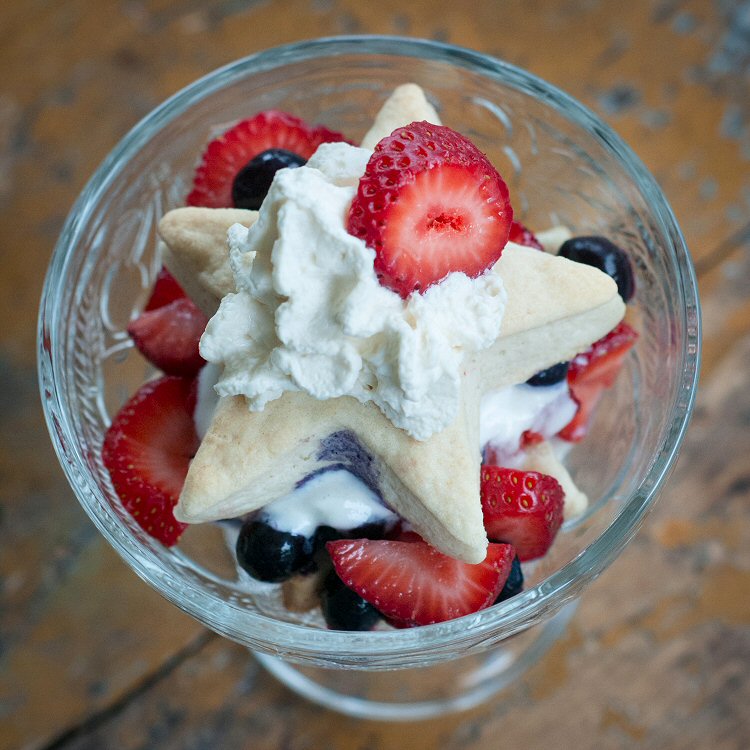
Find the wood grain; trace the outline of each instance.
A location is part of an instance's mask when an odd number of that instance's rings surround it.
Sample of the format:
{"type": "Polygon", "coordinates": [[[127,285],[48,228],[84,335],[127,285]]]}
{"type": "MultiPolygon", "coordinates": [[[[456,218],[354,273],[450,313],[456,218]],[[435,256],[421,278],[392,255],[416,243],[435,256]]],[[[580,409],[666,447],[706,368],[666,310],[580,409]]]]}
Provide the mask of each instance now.
{"type": "Polygon", "coordinates": [[[745,748],[750,746],[750,502],[750,246],[749,3],[714,0],[637,0],[626,4],[594,0],[498,0],[466,5],[446,0],[364,3],[353,0],[99,0],[8,0],[0,5],[0,320],[0,487],[0,750],[43,748],[369,748],[427,748],[548,747],[550,736],[564,748],[745,748]],[[659,505],[633,544],[585,595],[568,634],[528,676],[497,701],[462,716],[403,726],[348,720],[303,702],[261,671],[244,650],[208,633],[141,583],[99,537],[74,500],[49,445],[36,395],[34,324],[44,269],[66,213],[93,169],[129,128],[160,101],[200,75],[247,53],[298,39],[345,33],[394,33],[443,40],[498,55],[555,83],[602,115],[631,145],[660,182],[672,204],[699,268],[706,332],[702,390],[681,460],[659,505]]]}

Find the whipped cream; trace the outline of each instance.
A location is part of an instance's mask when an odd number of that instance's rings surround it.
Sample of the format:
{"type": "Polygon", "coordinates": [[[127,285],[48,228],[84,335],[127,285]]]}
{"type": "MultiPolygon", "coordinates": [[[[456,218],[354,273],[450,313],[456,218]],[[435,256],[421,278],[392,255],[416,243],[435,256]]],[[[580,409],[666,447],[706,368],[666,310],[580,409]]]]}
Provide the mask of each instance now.
{"type": "Polygon", "coordinates": [[[290,493],[270,503],[263,508],[261,515],[275,529],[311,538],[319,526],[327,526],[343,531],[351,531],[367,524],[378,524],[393,525],[399,517],[384,505],[376,493],[363,482],[344,468],[322,472],[311,477],[290,493]]]}
{"type": "Polygon", "coordinates": [[[567,381],[563,380],[559,383],[548,386],[533,386],[526,384],[516,385],[485,394],[480,401],[480,443],[482,447],[489,445],[497,455],[507,462],[519,451],[522,434],[528,430],[538,433],[548,439],[557,434],[575,416],[577,405],[570,395],[567,381]]]}
{"type": "Polygon", "coordinates": [[[440,283],[405,300],[379,283],[373,265],[375,252],[345,230],[346,216],[371,152],[344,143],[322,144],[304,167],[278,171],[256,222],[250,229],[235,224],[228,233],[230,257],[237,293],[225,296],[201,339],[201,356],[224,369],[215,389],[220,396],[245,395],[252,410],[259,410],[286,391],[303,391],[320,400],[350,395],[362,402],[373,401],[395,425],[421,441],[448,426],[457,414],[463,358],[493,344],[499,333],[506,297],[501,277],[493,268],[474,280],[455,272],[440,283]]]}

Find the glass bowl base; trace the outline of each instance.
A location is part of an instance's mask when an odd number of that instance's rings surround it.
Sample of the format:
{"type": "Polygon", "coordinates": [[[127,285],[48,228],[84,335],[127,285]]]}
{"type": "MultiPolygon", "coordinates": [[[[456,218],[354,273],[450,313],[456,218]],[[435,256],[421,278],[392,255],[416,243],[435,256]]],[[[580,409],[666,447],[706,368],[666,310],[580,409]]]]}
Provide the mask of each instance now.
{"type": "Polygon", "coordinates": [[[278,657],[254,652],[256,658],[263,667],[287,687],[308,700],[329,709],[352,717],[388,721],[415,721],[471,709],[483,703],[514,682],[546,653],[565,630],[577,607],[576,600],[564,607],[550,620],[504,641],[501,645],[484,653],[461,658],[433,666],[395,671],[343,670],[293,665],[278,657]]]}

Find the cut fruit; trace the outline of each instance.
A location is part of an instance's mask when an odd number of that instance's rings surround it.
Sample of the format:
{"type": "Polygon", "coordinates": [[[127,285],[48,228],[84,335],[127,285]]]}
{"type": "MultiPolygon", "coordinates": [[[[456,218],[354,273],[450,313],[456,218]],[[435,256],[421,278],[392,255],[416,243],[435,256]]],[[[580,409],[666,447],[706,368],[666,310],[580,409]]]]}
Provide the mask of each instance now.
{"type": "Polygon", "coordinates": [[[461,272],[471,277],[478,276],[498,260],[508,239],[512,214],[507,187],[497,171],[481,151],[463,136],[447,127],[416,122],[395,131],[379,142],[360,182],[349,212],[347,230],[375,250],[375,269],[382,283],[404,297],[416,291],[422,292],[452,272],[461,272]]]}
{"type": "Polygon", "coordinates": [[[528,472],[494,466],[482,466],[481,497],[486,532],[491,540],[509,543],[514,546],[522,562],[543,556],[551,545],[562,523],[564,503],[564,493],[559,483],[553,477],[535,472],[528,472]]]}
{"type": "Polygon", "coordinates": [[[544,248],[535,235],[525,225],[518,221],[514,220],[511,224],[509,241],[521,245],[544,251],[544,248]]]}
{"type": "Polygon", "coordinates": [[[202,312],[190,299],[185,297],[174,301],[156,309],[144,312],[128,325],[128,332],[140,352],[153,364],[167,374],[188,377],[195,376],[205,363],[199,352],[199,343],[209,319],[202,312]]]}
{"type": "Polygon", "coordinates": [[[637,332],[625,322],[621,322],[615,329],[572,360],[568,372],[568,382],[572,397],[578,404],[578,410],[572,421],[562,429],[558,436],[571,442],[579,442],[587,434],[591,418],[596,407],[605,391],[612,387],[623,365],[625,357],[635,343],[638,336],[637,332]]]}
{"type": "Polygon", "coordinates": [[[254,157],[268,149],[283,149],[308,160],[320,143],[343,141],[344,136],[323,126],[312,127],[296,116],[276,110],[268,110],[240,122],[209,143],[195,174],[192,190],[187,198],[187,205],[218,208],[234,206],[232,192],[235,178],[254,157]]]}
{"type": "Polygon", "coordinates": [[[339,578],[350,588],[388,618],[401,626],[415,626],[441,622],[476,612],[490,605],[496,600],[510,573],[515,552],[509,544],[490,544],[484,561],[473,566],[442,554],[426,543],[418,541],[356,540],[342,540],[328,543],[327,547],[339,578]]]}
{"type": "Polygon", "coordinates": [[[184,298],[186,295],[183,289],[166,267],[162,266],[158,274],[148,301],[143,312],[160,308],[178,299],[184,298]]]}
{"type": "Polygon", "coordinates": [[[147,383],[125,404],[115,417],[105,436],[102,453],[104,463],[109,472],[114,487],[124,507],[147,533],[169,546],[177,542],[186,525],[175,520],[173,510],[179,496],[191,459],[198,447],[199,442],[193,422],[195,391],[194,380],[167,376],[147,383]]]}

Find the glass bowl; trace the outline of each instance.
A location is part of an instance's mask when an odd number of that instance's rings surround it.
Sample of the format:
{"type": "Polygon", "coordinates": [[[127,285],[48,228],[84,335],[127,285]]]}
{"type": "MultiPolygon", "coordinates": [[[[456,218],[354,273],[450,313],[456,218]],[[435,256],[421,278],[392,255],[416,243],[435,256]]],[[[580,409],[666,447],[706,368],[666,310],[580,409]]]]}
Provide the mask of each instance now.
{"type": "Polygon", "coordinates": [[[299,43],[256,54],[215,71],[179,92],[136,125],[100,166],[73,207],[54,251],[41,302],[38,345],[40,386],[47,423],[61,463],[80,502],[103,535],[135,572],[172,602],[215,631],[253,649],[265,665],[295,689],[327,705],[358,715],[408,719],[472,705],[506,684],[545,649],[570,615],[569,603],[614,560],[639,527],[673,466],[694,402],[699,356],[699,309],[695,279],[684,240],[663,194],[636,156],[602,121],[570,97],[530,74],[488,56],[441,43],[389,37],[340,37],[299,43]],[[178,546],[168,550],[145,534],[122,509],[100,457],[102,440],[111,416],[152,372],[132,347],[124,329],[142,307],[159,266],[156,224],[165,211],[184,204],[196,162],[208,139],[233,122],[263,109],[278,108],[345,132],[355,142],[363,136],[383,100],[395,86],[411,80],[423,86],[445,123],[464,133],[486,152],[508,183],[517,217],[536,230],[563,223],[575,233],[604,234],[628,251],[637,273],[637,292],[627,315],[641,336],[624,372],[599,408],[590,437],[571,451],[568,466],[593,503],[585,516],[565,525],[549,555],[526,570],[527,588],[522,594],[469,617],[421,628],[357,633],[329,631],[318,614],[296,615],[282,608],[277,587],[253,584],[237,572],[225,545],[228,528],[210,524],[189,529],[178,546]],[[403,676],[378,679],[374,672],[406,668],[418,669],[417,692],[403,676]]]}

